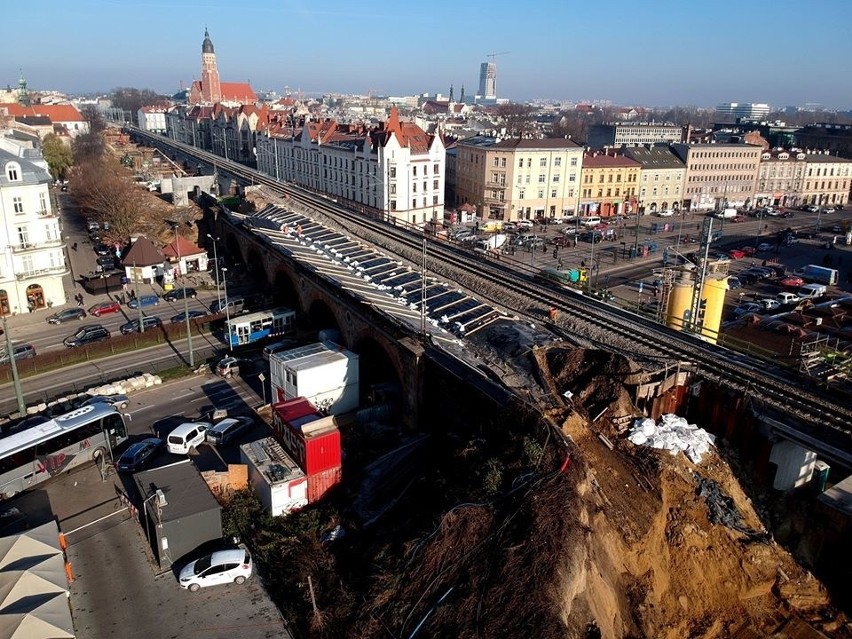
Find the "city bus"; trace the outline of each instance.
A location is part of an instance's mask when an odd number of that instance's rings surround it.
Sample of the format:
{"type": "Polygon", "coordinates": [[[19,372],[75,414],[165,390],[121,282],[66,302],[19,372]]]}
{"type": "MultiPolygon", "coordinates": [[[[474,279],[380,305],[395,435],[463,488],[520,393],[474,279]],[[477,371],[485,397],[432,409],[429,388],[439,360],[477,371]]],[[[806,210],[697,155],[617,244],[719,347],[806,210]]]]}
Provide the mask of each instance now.
{"type": "Polygon", "coordinates": [[[89,461],[104,463],[112,458],[113,451],[128,439],[127,430],[123,415],[113,406],[103,403],[83,406],[39,424],[18,430],[13,429],[0,438],[0,499],[5,499],[59,474],[89,461]]]}
{"type": "Polygon", "coordinates": [[[242,346],[259,342],[273,337],[277,337],[293,333],[295,329],[296,312],[288,308],[281,307],[230,318],[226,324],[226,338],[232,347],[242,346]]]}

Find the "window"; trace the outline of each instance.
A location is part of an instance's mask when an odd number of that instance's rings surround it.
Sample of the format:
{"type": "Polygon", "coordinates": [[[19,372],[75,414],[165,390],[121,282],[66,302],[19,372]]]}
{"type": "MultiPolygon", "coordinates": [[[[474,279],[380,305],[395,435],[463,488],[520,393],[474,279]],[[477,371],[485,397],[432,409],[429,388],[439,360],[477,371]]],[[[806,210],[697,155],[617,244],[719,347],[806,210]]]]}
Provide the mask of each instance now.
{"type": "Polygon", "coordinates": [[[560,175],[558,174],[554,174],[552,180],[553,183],[559,183],[560,181],[560,175]]]}
{"type": "Polygon", "coordinates": [[[389,177],[392,178],[396,178],[396,168],[395,166],[391,166],[389,170],[389,177]]]}
{"type": "Polygon", "coordinates": [[[537,197],[540,199],[544,198],[544,189],[538,189],[537,193],[537,197]]]}
{"type": "Polygon", "coordinates": [[[554,160],[554,166],[557,167],[561,167],[562,163],[562,158],[560,157],[556,157],[554,160]]]}
{"type": "Polygon", "coordinates": [[[495,156],[493,159],[493,166],[495,167],[499,167],[499,158],[495,156]]]}
{"type": "Polygon", "coordinates": [[[557,189],[552,189],[551,192],[551,198],[556,198],[557,196],[557,189]]]}
{"type": "Polygon", "coordinates": [[[23,213],[24,211],[22,199],[19,195],[12,198],[14,212],[17,214],[23,213]]]}
{"type": "Polygon", "coordinates": [[[417,191],[417,185],[416,183],[412,183],[412,193],[416,193],[417,191]]]}
{"type": "Polygon", "coordinates": [[[518,163],[518,168],[523,168],[524,164],[523,158],[519,158],[518,163]]]}
{"type": "Polygon", "coordinates": [[[43,192],[39,194],[40,210],[42,214],[47,214],[49,210],[47,200],[47,194],[43,192]]]}
{"type": "Polygon", "coordinates": [[[438,204],[438,197],[439,196],[435,195],[433,197],[433,203],[432,201],[433,206],[438,204]]]}
{"type": "Polygon", "coordinates": [[[547,159],[545,158],[540,158],[539,166],[542,168],[546,167],[547,165],[547,159]]]}
{"type": "Polygon", "coordinates": [[[18,240],[20,245],[25,247],[29,245],[28,229],[24,226],[19,226],[21,227],[17,227],[18,240]]]}
{"type": "Polygon", "coordinates": [[[433,180],[433,188],[434,190],[438,190],[439,188],[439,182],[436,178],[436,180],[433,180]]]}
{"type": "Polygon", "coordinates": [[[614,193],[615,197],[619,197],[620,193],[620,188],[616,188],[614,193]]]}
{"type": "Polygon", "coordinates": [[[7,177],[9,181],[19,181],[20,179],[19,166],[15,163],[11,163],[7,165],[7,177]]]}
{"type": "Polygon", "coordinates": [[[609,187],[606,191],[606,195],[607,197],[611,197],[611,190],[609,187]]]}
{"type": "Polygon", "coordinates": [[[546,174],[539,174],[538,179],[538,183],[542,184],[546,182],[546,174]]]}
{"type": "Polygon", "coordinates": [[[395,199],[391,199],[393,200],[390,200],[390,210],[393,211],[397,210],[397,202],[395,199]]]}
{"type": "Polygon", "coordinates": [[[603,196],[603,189],[598,188],[597,197],[600,198],[604,197],[603,196]]]}
{"type": "Polygon", "coordinates": [[[576,178],[576,174],[573,173],[569,175],[569,182],[575,182],[576,178]]]}
{"type": "Polygon", "coordinates": [[[501,158],[500,167],[502,168],[506,168],[507,164],[506,158],[504,157],[501,158]]]}
{"type": "Polygon", "coordinates": [[[434,164],[433,167],[433,173],[434,175],[438,175],[439,173],[439,164],[434,164]]]}
{"type": "Polygon", "coordinates": [[[416,177],[417,177],[417,165],[413,166],[413,176],[416,177]]]}
{"type": "Polygon", "coordinates": [[[572,157],[570,160],[570,166],[575,167],[577,166],[577,159],[576,157],[572,157]]]}
{"type": "Polygon", "coordinates": [[[525,199],[525,192],[522,188],[519,192],[519,199],[525,199]]]}
{"type": "Polygon", "coordinates": [[[417,208],[417,202],[416,198],[413,198],[411,202],[411,208],[417,208]]]}
{"type": "Polygon", "coordinates": [[[532,158],[528,158],[527,161],[527,168],[531,168],[532,166],[532,158]]]}
{"type": "Polygon", "coordinates": [[[428,182],[425,180],[424,179],[422,186],[424,192],[428,190],[428,182]]]}

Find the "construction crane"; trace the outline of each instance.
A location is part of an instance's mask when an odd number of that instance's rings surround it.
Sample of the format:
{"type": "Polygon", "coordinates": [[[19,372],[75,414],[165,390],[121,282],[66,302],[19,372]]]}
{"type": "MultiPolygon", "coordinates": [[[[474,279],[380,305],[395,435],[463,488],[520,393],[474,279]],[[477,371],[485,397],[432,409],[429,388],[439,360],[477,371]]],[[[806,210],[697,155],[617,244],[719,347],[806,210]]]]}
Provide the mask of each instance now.
{"type": "Polygon", "coordinates": [[[505,55],[511,53],[510,51],[505,51],[501,52],[498,52],[486,54],[486,57],[491,58],[491,63],[496,63],[496,57],[498,56],[505,55]]]}

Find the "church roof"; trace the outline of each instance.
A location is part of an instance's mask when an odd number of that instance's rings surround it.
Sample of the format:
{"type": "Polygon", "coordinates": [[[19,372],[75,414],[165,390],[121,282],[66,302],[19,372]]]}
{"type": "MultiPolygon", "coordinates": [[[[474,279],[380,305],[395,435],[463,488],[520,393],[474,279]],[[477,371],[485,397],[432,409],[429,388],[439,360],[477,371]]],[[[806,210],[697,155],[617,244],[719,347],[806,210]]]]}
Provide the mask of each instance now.
{"type": "Polygon", "coordinates": [[[205,37],[202,46],[202,53],[214,53],[214,49],[212,41],[210,38],[209,33],[207,29],[205,29],[205,37]]]}

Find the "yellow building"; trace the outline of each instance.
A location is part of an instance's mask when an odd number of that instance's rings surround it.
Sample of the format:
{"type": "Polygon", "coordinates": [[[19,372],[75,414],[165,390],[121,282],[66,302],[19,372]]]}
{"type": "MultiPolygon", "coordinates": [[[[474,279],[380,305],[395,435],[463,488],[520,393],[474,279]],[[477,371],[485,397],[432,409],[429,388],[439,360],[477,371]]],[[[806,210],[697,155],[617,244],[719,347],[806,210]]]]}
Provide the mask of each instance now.
{"type": "Polygon", "coordinates": [[[581,192],[578,211],[582,215],[595,215],[606,218],[614,215],[635,213],[638,205],[637,197],[641,171],[640,163],[619,153],[588,152],[583,157],[581,192]]]}
{"type": "Polygon", "coordinates": [[[514,138],[503,140],[481,136],[477,136],[460,142],[456,145],[454,161],[448,161],[448,179],[453,182],[450,186],[456,206],[473,205],[483,219],[513,220],[562,217],[573,213],[577,208],[583,149],[572,141],[560,138],[535,140],[514,138]]]}
{"type": "Polygon", "coordinates": [[[848,200],[852,175],[852,161],[844,158],[830,156],[825,153],[813,153],[807,155],[805,175],[803,180],[802,201],[805,204],[822,206],[833,205],[844,205],[848,200]]]}

